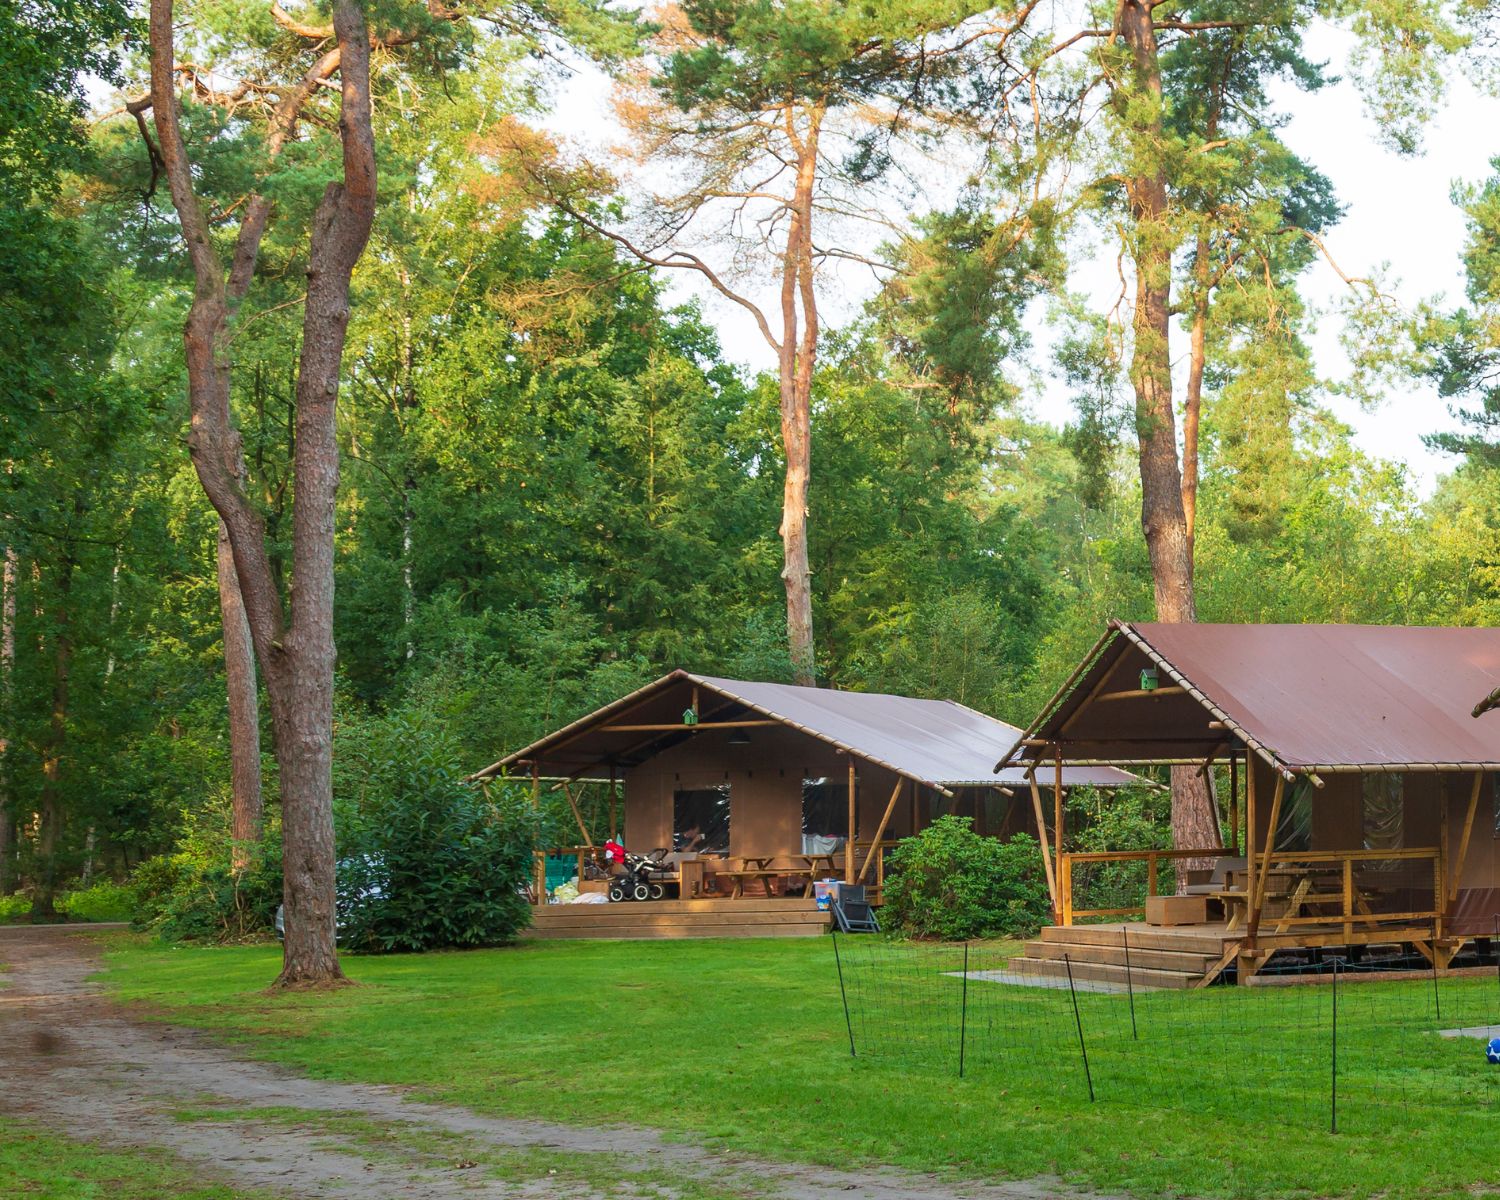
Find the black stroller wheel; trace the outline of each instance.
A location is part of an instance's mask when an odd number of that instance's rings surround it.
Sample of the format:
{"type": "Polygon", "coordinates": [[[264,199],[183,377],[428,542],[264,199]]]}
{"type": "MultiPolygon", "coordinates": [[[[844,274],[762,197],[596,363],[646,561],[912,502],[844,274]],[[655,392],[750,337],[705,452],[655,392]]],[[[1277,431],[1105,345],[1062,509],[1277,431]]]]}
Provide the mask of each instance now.
{"type": "Polygon", "coordinates": [[[624,888],[618,884],[612,884],[609,888],[608,893],[608,897],[611,902],[621,902],[625,900],[626,896],[624,888]]]}
{"type": "Polygon", "coordinates": [[[650,900],[662,900],[666,894],[666,890],[664,884],[654,882],[650,884],[650,900]]]}
{"type": "Polygon", "coordinates": [[[641,882],[637,882],[634,886],[632,890],[633,899],[637,901],[644,901],[651,898],[651,889],[648,884],[641,882]]]}

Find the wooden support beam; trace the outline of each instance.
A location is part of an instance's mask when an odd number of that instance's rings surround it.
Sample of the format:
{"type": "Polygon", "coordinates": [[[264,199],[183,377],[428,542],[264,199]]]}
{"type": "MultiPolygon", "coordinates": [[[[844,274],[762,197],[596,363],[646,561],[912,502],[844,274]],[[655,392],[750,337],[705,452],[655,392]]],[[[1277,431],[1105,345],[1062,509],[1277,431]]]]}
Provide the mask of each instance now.
{"type": "Polygon", "coordinates": [[[903,785],[906,781],[899,776],[881,819],[870,848],[854,882],[860,883],[864,881],[873,861],[880,852],[883,836],[897,804],[903,785]]]}
{"type": "MultiPolygon", "coordinates": [[[[1255,763],[1247,752],[1245,760],[1246,774],[1246,800],[1245,845],[1247,865],[1247,905],[1253,898],[1257,889],[1256,856],[1256,829],[1257,817],[1256,808],[1255,763]]],[[[1246,947],[1250,952],[1255,949],[1255,930],[1252,926],[1247,932],[1246,947]]]]}
{"type": "MultiPolygon", "coordinates": [[[[545,855],[539,850],[535,857],[534,866],[535,875],[534,882],[534,903],[538,905],[546,904],[545,867],[545,855]]],[[[531,769],[532,783],[532,804],[534,818],[539,826],[540,800],[540,767],[534,762],[531,769]]]]}
{"type": "Polygon", "coordinates": [[[615,765],[612,761],[610,765],[609,822],[609,835],[611,841],[618,841],[617,806],[617,775],[615,765]]]}
{"type": "Polygon", "coordinates": [[[1451,917],[1451,910],[1456,901],[1468,853],[1484,776],[1482,772],[1476,772],[1474,778],[1464,825],[1460,839],[1458,855],[1451,866],[1450,890],[1447,899],[1451,917]]]}
{"type": "Polygon", "coordinates": [[[1052,908],[1054,922],[1060,920],[1061,911],[1056,877],[1051,852],[1039,786],[1033,769],[1027,775],[1038,832],[1039,845],[1042,853],[1045,876],[1052,908]]]}
{"type": "Polygon", "coordinates": [[[1253,939],[1257,931],[1264,901],[1268,876],[1287,781],[1278,775],[1267,827],[1266,842],[1252,897],[1247,927],[1248,937],[1253,939]]]}
{"type": "Polygon", "coordinates": [[[591,852],[594,848],[594,844],[589,831],[583,819],[578,805],[569,787],[564,783],[563,791],[582,835],[585,845],[591,852]]]}
{"type": "Polygon", "coordinates": [[[1231,789],[1230,802],[1231,851],[1236,856],[1240,845],[1239,828],[1238,764],[1238,758],[1231,752],[1229,760],[1231,789]]]}
{"type": "Polygon", "coordinates": [[[857,778],[854,758],[851,754],[848,758],[848,835],[845,847],[845,882],[851,885],[855,884],[855,843],[857,839],[857,778]]]}
{"type": "Polygon", "coordinates": [[[1063,763],[1061,747],[1055,749],[1054,800],[1054,852],[1057,859],[1057,876],[1059,884],[1059,892],[1062,899],[1066,916],[1071,908],[1071,895],[1063,889],[1062,863],[1065,823],[1063,785],[1063,763]]]}
{"type": "Polygon", "coordinates": [[[1127,699],[1174,696],[1186,694],[1187,688],[1180,686],[1168,686],[1151,689],[1130,689],[1101,694],[1093,698],[1098,702],[1106,702],[1127,699]]]}
{"type": "Polygon", "coordinates": [[[670,732],[679,731],[693,733],[719,729],[734,729],[782,725],[782,722],[768,719],[755,719],[691,724],[675,723],[617,725],[604,725],[597,727],[597,732],[670,732]]]}

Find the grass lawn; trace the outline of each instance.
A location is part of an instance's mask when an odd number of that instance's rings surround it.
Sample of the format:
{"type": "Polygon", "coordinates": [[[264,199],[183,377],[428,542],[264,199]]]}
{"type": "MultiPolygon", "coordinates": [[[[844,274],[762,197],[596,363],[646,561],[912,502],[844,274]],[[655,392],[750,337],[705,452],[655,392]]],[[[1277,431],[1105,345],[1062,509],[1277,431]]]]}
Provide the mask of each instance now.
{"type": "Polygon", "coordinates": [[[252,1200],[262,1194],[218,1186],[205,1186],[169,1156],[155,1153],[106,1150],[0,1117],[0,1195],[12,1200],[160,1200],[169,1195],[175,1200],[252,1200]]]}
{"type": "MultiPolygon", "coordinates": [[[[129,935],[109,935],[106,983],[116,996],[167,1019],[219,1031],[253,1054],[322,1077],[413,1086],[420,1094],[489,1112],[588,1123],[633,1122],[756,1155],[844,1166],[881,1162],[987,1178],[1055,1175],[1095,1188],[1206,1196],[1500,1196],[1500,1165],[1488,1134],[1500,1128],[1495,1098],[1500,1069],[1484,1065],[1482,1042],[1438,1039],[1429,988],[1417,983],[1347,985],[1340,995],[1341,1133],[1328,1133],[1328,989],[1247,989],[1136,997],[1140,1042],[1133,1039],[1123,996],[1084,996],[1081,1010],[1099,1100],[1088,1102],[1069,994],[969,983],[969,1071],[956,1079],[955,1043],[933,1012],[955,1012],[962,982],[919,964],[903,975],[857,960],[851,967],[865,1053],[851,1062],[830,939],[534,943],[497,951],[345,959],[346,971],[364,986],[326,994],[273,996],[263,990],[277,971],[279,948],[170,949],[129,935]]],[[[1495,1020],[1496,982],[1444,981],[1442,1024],[1495,1020]]]]}

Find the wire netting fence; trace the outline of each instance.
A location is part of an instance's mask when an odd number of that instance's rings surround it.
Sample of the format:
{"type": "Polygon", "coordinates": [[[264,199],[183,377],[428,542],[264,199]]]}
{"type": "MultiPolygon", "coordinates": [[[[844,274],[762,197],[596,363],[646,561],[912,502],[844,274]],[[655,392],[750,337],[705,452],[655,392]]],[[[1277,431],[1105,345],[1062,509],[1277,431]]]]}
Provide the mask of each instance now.
{"type": "Polygon", "coordinates": [[[1256,986],[1215,986],[1194,990],[1160,987],[1160,951],[1131,942],[1131,931],[1120,928],[1118,943],[1090,949],[1089,962],[1017,960],[1014,944],[925,944],[869,936],[834,936],[851,1052],[857,1059],[896,1063],[906,1070],[985,1078],[1013,1093],[1048,1095],[1070,1104],[1115,1103],[1353,1132],[1390,1133],[1495,1115],[1500,1097],[1500,1066],[1487,1061],[1488,1043],[1500,1035],[1500,966],[1462,974],[1391,972],[1332,956],[1314,976],[1301,966],[1262,969],[1256,986]],[[1118,969],[1100,972],[1101,957],[1118,969]]]}

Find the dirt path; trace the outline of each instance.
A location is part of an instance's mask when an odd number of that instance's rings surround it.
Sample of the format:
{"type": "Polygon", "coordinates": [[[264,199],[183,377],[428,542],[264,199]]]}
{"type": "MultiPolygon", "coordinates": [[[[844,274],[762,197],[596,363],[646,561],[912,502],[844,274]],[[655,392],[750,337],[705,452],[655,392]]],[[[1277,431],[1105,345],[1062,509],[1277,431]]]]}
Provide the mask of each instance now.
{"type": "Polygon", "coordinates": [[[626,1127],[592,1128],[480,1116],[465,1109],[413,1102],[393,1089],[313,1080],[246,1059],[194,1030],[132,1020],[87,981],[98,964],[93,941],[62,929],[5,929],[0,934],[0,1113],[34,1120],[84,1140],[114,1145],[160,1146],[226,1182],[289,1197],[356,1196],[370,1200],[485,1200],[490,1197],[562,1197],[597,1200],[644,1196],[696,1200],[742,1197],[766,1200],[1028,1200],[1079,1195],[1048,1181],[968,1186],[895,1170],[855,1173],[742,1158],[665,1140],[652,1131],[626,1127]]]}

